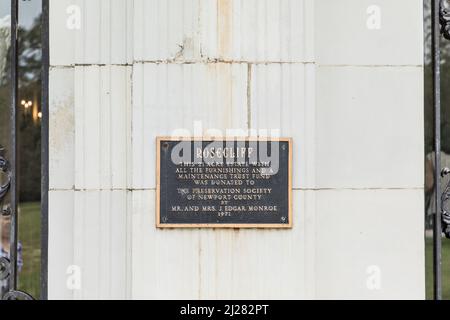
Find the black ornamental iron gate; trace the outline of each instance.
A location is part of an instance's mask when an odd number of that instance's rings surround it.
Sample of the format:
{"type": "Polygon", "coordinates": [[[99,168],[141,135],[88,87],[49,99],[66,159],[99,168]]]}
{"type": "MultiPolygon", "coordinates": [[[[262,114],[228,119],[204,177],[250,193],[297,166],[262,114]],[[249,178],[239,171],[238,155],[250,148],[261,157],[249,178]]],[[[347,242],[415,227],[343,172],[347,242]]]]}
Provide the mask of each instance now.
{"type": "Polygon", "coordinates": [[[17,259],[18,246],[17,242],[18,220],[17,208],[18,210],[17,165],[18,148],[17,139],[17,129],[18,119],[17,115],[18,97],[18,16],[18,1],[11,0],[11,12],[10,19],[11,23],[10,34],[11,41],[10,50],[10,86],[11,90],[10,95],[10,112],[9,116],[10,122],[10,144],[9,157],[6,158],[7,151],[4,146],[0,149],[3,154],[0,158],[0,169],[7,175],[7,179],[2,188],[1,196],[0,200],[2,203],[1,213],[3,217],[8,216],[10,220],[10,240],[9,257],[0,257],[1,275],[0,279],[9,281],[9,291],[4,294],[2,299],[31,299],[31,296],[23,292],[17,291],[17,268],[18,264],[17,259]],[[5,200],[9,200],[7,204],[4,204],[5,200]]]}
{"type": "MultiPolygon", "coordinates": [[[[6,55],[9,62],[9,67],[7,76],[9,84],[9,111],[7,115],[9,131],[3,130],[4,135],[8,135],[7,146],[0,145],[0,219],[8,219],[9,231],[9,255],[0,255],[0,300],[29,300],[34,299],[31,295],[18,289],[19,244],[18,240],[19,222],[19,189],[18,185],[19,177],[19,143],[18,139],[19,131],[19,73],[22,67],[19,62],[19,0],[3,0],[2,6],[6,6],[10,2],[10,46],[6,55]]],[[[42,12],[40,22],[34,22],[41,31],[40,40],[42,45],[41,56],[41,69],[37,68],[40,75],[41,89],[39,103],[41,107],[40,118],[42,118],[40,135],[41,143],[41,168],[40,173],[41,179],[40,212],[41,224],[40,229],[41,233],[40,246],[41,257],[40,262],[40,298],[47,299],[47,243],[48,225],[47,221],[48,203],[48,65],[49,61],[48,48],[48,0],[42,0],[42,12]]]]}
{"type": "Polygon", "coordinates": [[[450,174],[450,168],[442,168],[441,159],[441,57],[441,51],[440,44],[442,37],[446,40],[450,40],[450,0],[431,0],[431,45],[432,57],[433,79],[433,99],[434,121],[434,141],[435,159],[434,168],[435,210],[433,220],[433,282],[434,300],[442,300],[442,237],[450,238],[450,181],[446,184],[442,193],[441,186],[442,179],[450,174]]]}

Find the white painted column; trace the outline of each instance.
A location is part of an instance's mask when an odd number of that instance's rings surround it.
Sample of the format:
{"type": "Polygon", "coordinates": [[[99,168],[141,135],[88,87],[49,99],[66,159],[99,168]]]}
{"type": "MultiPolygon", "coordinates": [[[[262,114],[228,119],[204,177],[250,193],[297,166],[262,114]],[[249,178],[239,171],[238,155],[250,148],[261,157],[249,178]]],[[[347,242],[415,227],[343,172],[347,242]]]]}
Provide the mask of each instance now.
{"type": "Polygon", "coordinates": [[[316,298],[355,298],[360,299],[425,298],[424,227],[424,184],[423,55],[422,2],[405,0],[392,1],[388,0],[320,0],[316,2],[316,57],[317,61],[316,104],[316,257],[316,298]]]}
{"type": "Polygon", "coordinates": [[[422,9],[420,0],[375,1],[381,10],[381,29],[369,30],[367,9],[373,2],[357,0],[51,0],[50,5],[50,211],[49,298],[219,299],[424,298],[423,189],[423,150],[422,9]],[[182,129],[192,132],[199,121],[204,131],[211,129],[280,129],[282,136],[294,137],[294,228],[290,230],[161,230],[155,229],[155,138],[182,129]],[[67,288],[67,266],[80,266],[82,280],[80,289],[67,288]],[[380,275],[381,287],[374,290],[366,285],[374,271],[380,275]]]}
{"type": "Polygon", "coordinates": [[[50,155],[49,298],[90,299],[117,299],[130,297],[131,247],[131,220],[130,215],[131,193],[128,189],[131,160],[131,75],[132,69],[130,65],[132,48],[132,1],[118,0],[103,1],[97,0],[84,1],[52,0],[50,6],[50,155]]]}

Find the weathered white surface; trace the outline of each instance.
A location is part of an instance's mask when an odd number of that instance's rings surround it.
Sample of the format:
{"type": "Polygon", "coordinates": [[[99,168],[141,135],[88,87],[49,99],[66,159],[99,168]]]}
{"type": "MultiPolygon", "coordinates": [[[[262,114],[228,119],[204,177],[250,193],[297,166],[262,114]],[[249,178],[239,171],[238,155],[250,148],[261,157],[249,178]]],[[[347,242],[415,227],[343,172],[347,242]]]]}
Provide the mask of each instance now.
{"type": "Polygon", "coordinates": [[[320,0],[315,2],[316,22],[316,61],[321,64],[342,65],[409,65],[420,66],[423,62],[423,2],[414,0],[379,0],[375,1],[369,0],[320,0]],[[379,29],[369,29],[369,27],[379,26],[379,29]],[[377,16],[380,18],[378,26],[377,16]]]}
{"type": "Polygon", "coordinates": [[[344,0],[118,0],[72,1],[52,0],[51,5],[51,60],[50,89],[51,113],[50,282],[50,298],[166,298],[189,299],[218,298],[424,298],[423,198],[422,17],[421,0],[381,1],[382,23],[380,30],[368,30],[366,25],[368,1],[344,0]],[[195,135],[216,133],[231,129],[280,129],[281,135],[294,137],[294,228],[290,230],[156,230],[155,225],[155,136],[176,134],[195,135]],[[65,285],[65,270],[73,263],[82,269],[82,287],[78,290],[68,290],[65,285]],[[83,28],[76,30],[65,29],[68,4],[80,5],[83,28]],[[381,288],[372,290],[368,286],[368,267],[380,268],[381,288]],[[201,132],[195,132],[195,121],[201,121],[201,132]]]}
{"type": "Polygon", "coordinates": [[[424,298],[425,285],[424,258],[424,227],[422,222],[411,223],[411,220],[423,219],[423,190],[338,190],[320,191],[316,193],[316,289],[316,298],[331,299],[417,299],[424,298]],[[373,275],[380,277],[374,281],[373,275]],[[372,287],[368,283],[372,285],[376,284],[380,287],[372,287]]]}
{"type": "Polygon", "coordinates": [[[58,66],[80,64],[125,64],[132,61],[132,52],[133,43],[132,32],[133,18],[132,11],[134,0],[50,0],[50,42],[54,44],[51,49],[51,65],[58,66]]]}
{"type": "Polygon", "coordinates": [[[313,0],[215,0],[211,1],[199,0],[134,0],[134,60],[141,61],[194,60],[216,59],[230,61],[257,61],[261,62],[272,61],[298,62],[312,61],[314,49],[313,35],[314,31],[313,24],[313,0]]]}
{"type": "Polygon", "coordinates": [[[258,64],[251,67],[251,111],[250,116],[251,128],[258,130],[267,130],[269,134],[273,130],[278,130],[280,135],[284,137],[292,137],[295,151],[293,155],[294,168],[293,173],[293,188],[311,189],[315,187],[315,181],[316,163],[315,158],[316,138],[315,129],[316,125],[315,80],[316,67],[312,64],[258,64]]]}
{"type": "Polygon", "coordinates": [[[223,136],[226,128],[247,128],[247,93],[248,69],[245,64],[229,64],[221,63],[203,64],[145,64],[137,63],[133,69],[133,164],[132,168],[133,176],[132,188],[141,189],[155,188],[156,156],[156,136],[185,135],[194,135],[195,122],[201,122],[202,132],[197,132],[196,135],[207,134],[206,130],[216,129],[221,130],[223,136]]]}
{"type": "Polygon", "coordinates": [[[72,68],[56,69],[51,68],[49,78],[51,79],[48,92],[51,92],[49,105],[50,109],[49,130],[49,134],[51,137],[49,147],[49,155],[51,160],[49,164],[49,184],[51,190],[72,190],[74,186],[74,163],[75,159],[74,137],[75,133],[74,120],[74,72],[72,68]]]}
{"type": "Polygon", "coordinates": [[[424,184],[423,171],[424,134],[423,127],[423,70],[417,67],[380,67],[376,68],[320,66],[317,70],[317,85],[318,91],[316,109],[317,130],[316,151],[316,182],[318,188],[422,188],[424,184]]]}
{"type": "Polygon", "coordinates": [[[75,171],[75,188],[80,190],[89,189],[114,190],[127,188],[127,182],[131,145],[131,67],[117,66],[109,66],[103,67],[92,66],[88,67],[75,67],[75,148],[76,152],[75,171]]]}
{"type": "Polygon", "coordinates": [[[74,291],[67,285],[71,273],[70,266],[74,265],[74,223],[74,191],[67,190],[63,191],[49,191],[49,236],[48,240],[49,244],[48,248],[49,252],[48,269],[48,286],[49,294],[51,299],[73,299],[74,295],[74,291]]]}
{"type": "Polygon", "coordinates": [[[74,243],[73,252],[73,264],[81,267],[81,290],[74,290],[75,299],[123,299],[130,296],[128,276],[130,272],[131,252],[131,244],[129,240],[130,220],[128,216],[128,191],[83,191],[75,192],[75,202],[73,222],[73,239],[74,243]]]}
{"type": "Polygon", "coordinates": [[[155,191],[133,191],[133,238],[138,239],[133,246],[132,268],[133,284],[132,292],[134,298],[148,299],[276,299],[313,298],[314,278],[314,253],[309,247],[314,241],[314,191],[294,191],[294,200],[300,210],[295,216],[294,228],[290,230],[155,230],[155,191]]]}

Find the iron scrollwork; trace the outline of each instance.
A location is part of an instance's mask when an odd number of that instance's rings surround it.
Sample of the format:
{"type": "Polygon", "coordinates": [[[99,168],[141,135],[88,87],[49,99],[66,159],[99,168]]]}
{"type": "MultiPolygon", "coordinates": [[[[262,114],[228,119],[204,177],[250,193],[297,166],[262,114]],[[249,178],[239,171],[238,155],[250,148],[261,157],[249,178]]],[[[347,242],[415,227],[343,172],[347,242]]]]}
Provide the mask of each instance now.
{"type": "MultiPolygon", "coordinates": [[[[450,180],[449,180],[441,196],[441,210],[442,228],[442,232],[445,234],[446,238],[450,238],[450,208],[447,208],[449,203],[450,197],[450,180]]],[[[444,168],[441,172],[441,177],[443,178],[448,175],[450,174],[450,169],[448,168],[444,168]]]]}
{"type": "MultiPolygon", "coordinates": [[[[5,148],[0,145],[0,172],[2,175],[6,175],[6,178],[2,178],[0,182],[0,205],[1,215],[4,216],[9,215],[10,210],[6,209],[9,207],[3,205],[5,198],[9,191],[11,183],[11,173],[9,163],[5,157],[4,152],[5,154],[5,148]]],[[[0,257],[0,281],[6,280],[10,277],[11,269],[11,261],[6,257],[0,257]]],[[[0,297],[0,301],[4,299],[4,297],[0,297]]]]}
{"type": "MultiPolygon", "coordinates": [[[[11,183],[11,172],[9,163],[4,156],[5,151],[4,147],[0,146],[0,172],[6,175],[6,181],[0,184],[0,205],[3,206],[3,202],[5,198],[9,191],[11,183]]],[[[2,215],[8,215],[11,211],[6,208],[2,207],[1,211],[2,215]]]]}
{"type": "MultiPolygon", "coordinates": [[[[450,180],[446,186],[441,196],[441,209],[442,231],[446,237],[450,239],[450,208],[447,208],[450,197],[450,180]]],[[[445,39],[450,40],[450,0],[440,0],[439,17],[441,28],[441,33],[445,39]]],[[[441,177],[443,178],[450,174],[450,168],[444,168],[441,172],[441,177]]]]}
{"type": "Polygon", "coordinates": [[[4,257],[0,257],[0,281],[5,280],[9,277],[10,273],[10,261],[8,258],[4,257]]]}
{"type": "MultiPolygon", "coordinates": [[[[4,154],[6,149],[0,145],[0,173],[6,176],[4,183],[0,181],[0,211],[1,215],[6,216],[11,214],[10,206],[4,206],[3,204],[6,197],[10,189],[11,184],[12,174],[9,163],[4,154]]],[[[0,297],[0,300],[33,300],[32,296],[24,292],[16,290],[11,290],[2,297],[0,297]]],[[[11,273],[11,261],[6,257],[0,257],[0,281],[6,280],[10,277],[11,273]]]]}
{"type": "Polygon", "coordinates": [[[450,1],[448,0],[440,0],[440,4],[439,17],[441,28],[441,33],[444,37],[445,39],[450,40],[450,1]]]}
{"type": "Polygon", "coordinates": [[[10,300],[8,301],[15,300],[34,300],[32,296],[22,291],[14,290],[15,291],[10,291],[3,296],[3,300],[10,300]]]}

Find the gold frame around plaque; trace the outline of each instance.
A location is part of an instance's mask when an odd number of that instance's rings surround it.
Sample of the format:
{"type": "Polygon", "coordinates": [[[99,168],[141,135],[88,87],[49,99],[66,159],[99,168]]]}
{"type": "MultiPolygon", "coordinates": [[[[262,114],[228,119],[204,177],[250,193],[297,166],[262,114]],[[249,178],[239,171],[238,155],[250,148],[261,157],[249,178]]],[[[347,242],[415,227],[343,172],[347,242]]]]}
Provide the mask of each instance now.
{"type": "Polygon", "coordinates": [[[156,139],[157,154],[156,152],[156,227],[163,229],[185,229],[206,228],[229,229],[293,229],[293,198],[292,182],[293,138],[287,138],[247,137],[176,137],[158,136],[156,139]],[[206,224],[180,224],[160,223],[160,152],[161,148],[160,145],[162,141],[232,141],[273,141],[288,142],[289,146],[288,167],[288,210],[289,224],[206,224]]]}

